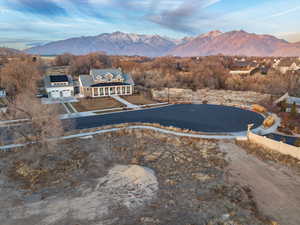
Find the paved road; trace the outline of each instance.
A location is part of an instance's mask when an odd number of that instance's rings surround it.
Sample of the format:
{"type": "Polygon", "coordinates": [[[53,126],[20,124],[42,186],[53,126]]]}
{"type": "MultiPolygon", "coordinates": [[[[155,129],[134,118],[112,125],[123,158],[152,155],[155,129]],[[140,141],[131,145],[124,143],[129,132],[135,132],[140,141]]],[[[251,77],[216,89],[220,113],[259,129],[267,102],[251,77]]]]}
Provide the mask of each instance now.
{"type": "Polygon", "coordinates": [[[186,105],[174,105],[166,107],[143,110],[144,111],[129,111],[125,112],[79,118],[65,120],[65,122],[73,122],[76,129],[92,128],[107,125],[135,122],[150,123],[158,123],[164,126],[170,126],[197,131],[219,133],[239,132],[247,130],[247,125],[253,123],[255,128],[261,125],[264,119],[262,116],[254,112],[232,107],[212,105],[198,105],[194,104],[192,105],[188,104],[186,105]]]}
{"type": "Polygon", "coordinates": [[[286,136],[278,134],[272,133],[265,136],[267,136],[267,137],[277,141],[283,141],[283,142],[291,145],[295,145],[295,141],[296,142],[298,138],[296,137],[286,136]]]}

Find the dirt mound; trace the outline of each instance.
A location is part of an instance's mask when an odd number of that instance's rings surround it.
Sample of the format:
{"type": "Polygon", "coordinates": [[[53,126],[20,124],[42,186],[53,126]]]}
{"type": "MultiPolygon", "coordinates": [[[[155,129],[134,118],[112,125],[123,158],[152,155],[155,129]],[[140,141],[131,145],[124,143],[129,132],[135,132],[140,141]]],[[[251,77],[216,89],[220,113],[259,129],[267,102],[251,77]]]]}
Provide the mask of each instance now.
{"type": "Polygon", "coordinates": [[[143,207],[146,203],[152,200],[155,196],[158,189],[158,182],[153,171],[147,168],[135,165],[125,166],[117,165],[111,169],[107,175],[97,180],[95,187],[90,187],[85,184],[81,184],[79,193],[82,193],[77,197],[55,197],[51,199],[38,201],[38,202],[26,204],[23,206],[0,210],[0,217],[3,223],[8,225],[17,224],[20,220],[25,221],[28,225],[33,224],[37,225],[64,224],[64,221],[98,221],[105,220],[111,216],[111,209],[116,207],[127,208],[127,210],[132,210],[143,207]],[[37,223],[36,217],[39,218],[37,223]]]}

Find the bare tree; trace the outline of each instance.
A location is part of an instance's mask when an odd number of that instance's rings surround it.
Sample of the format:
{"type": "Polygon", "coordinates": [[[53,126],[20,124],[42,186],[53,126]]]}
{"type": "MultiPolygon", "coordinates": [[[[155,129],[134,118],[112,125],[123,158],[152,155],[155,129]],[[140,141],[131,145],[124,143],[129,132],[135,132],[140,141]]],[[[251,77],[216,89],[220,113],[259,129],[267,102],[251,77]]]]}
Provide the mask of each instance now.
{"type": "Polygon", "coordinates": [[[8,120],[27,119],[29,123],[18,126],[10,126],[10,133],[14,137],[10,137],[11,140],[16,141],[20,139],[27,142],[37,142],[36,149],[41,150],[45,150],[49,149],[51,143],[47,141],[48,138],[61,135],[63,131],[61,122],[57,115],[59,115],[58,108],[52,105],[42,105],[39,99],[36,98],[37,86],[37,81],[42,79],[40,68],[40,63],[31,59],[31,57],[24,57],[20,58],[17,58],[5,65],[0,74],[1,86],[5,88],[8,94],[8,108],[7,112],[0,115],[1,119],[8,120]]]}

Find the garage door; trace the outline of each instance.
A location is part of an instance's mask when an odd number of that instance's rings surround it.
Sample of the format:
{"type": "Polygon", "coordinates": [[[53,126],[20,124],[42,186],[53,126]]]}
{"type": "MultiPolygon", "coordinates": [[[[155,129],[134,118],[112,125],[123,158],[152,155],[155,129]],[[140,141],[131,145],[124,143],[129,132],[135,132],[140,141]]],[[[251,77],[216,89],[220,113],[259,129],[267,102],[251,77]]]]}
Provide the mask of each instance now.
{"type": "Polygon", "coordinates": [[[60,92],[58,91],[52,91],[51,93],[51,97],[54,98],[60,98],[60,92]]]}
{"type": "Polygon", "coordinates": [[[62,97],[71,97],[71,91],[69,90],[66,90],[62,91],[62,97]]]}

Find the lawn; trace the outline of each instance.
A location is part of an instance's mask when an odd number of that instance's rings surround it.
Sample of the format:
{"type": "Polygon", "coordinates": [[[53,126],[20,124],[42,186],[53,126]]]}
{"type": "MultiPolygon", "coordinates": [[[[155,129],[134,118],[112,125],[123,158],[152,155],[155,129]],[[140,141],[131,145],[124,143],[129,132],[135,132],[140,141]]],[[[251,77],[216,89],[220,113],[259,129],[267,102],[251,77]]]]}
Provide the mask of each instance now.
{"type": "Polygon", "coordinates": [[[77,109],[77,111],[81,112],[90,111],[106,109],[113,108],[117,108],[124,107],[124,105],[113,99],[109,97],[104,97],[102,98],[86,99],[82,99],[78,102],[74,103],[71,104],[77,109]]]}
{"type": "Polygon", "coordinates": [[[123,96],[120,97],[131,103],[137,105],[154,104],[158,102],[156,102],[149,97],[145,96],[146,95],[139,94],[139,95],[123,96]]]}

